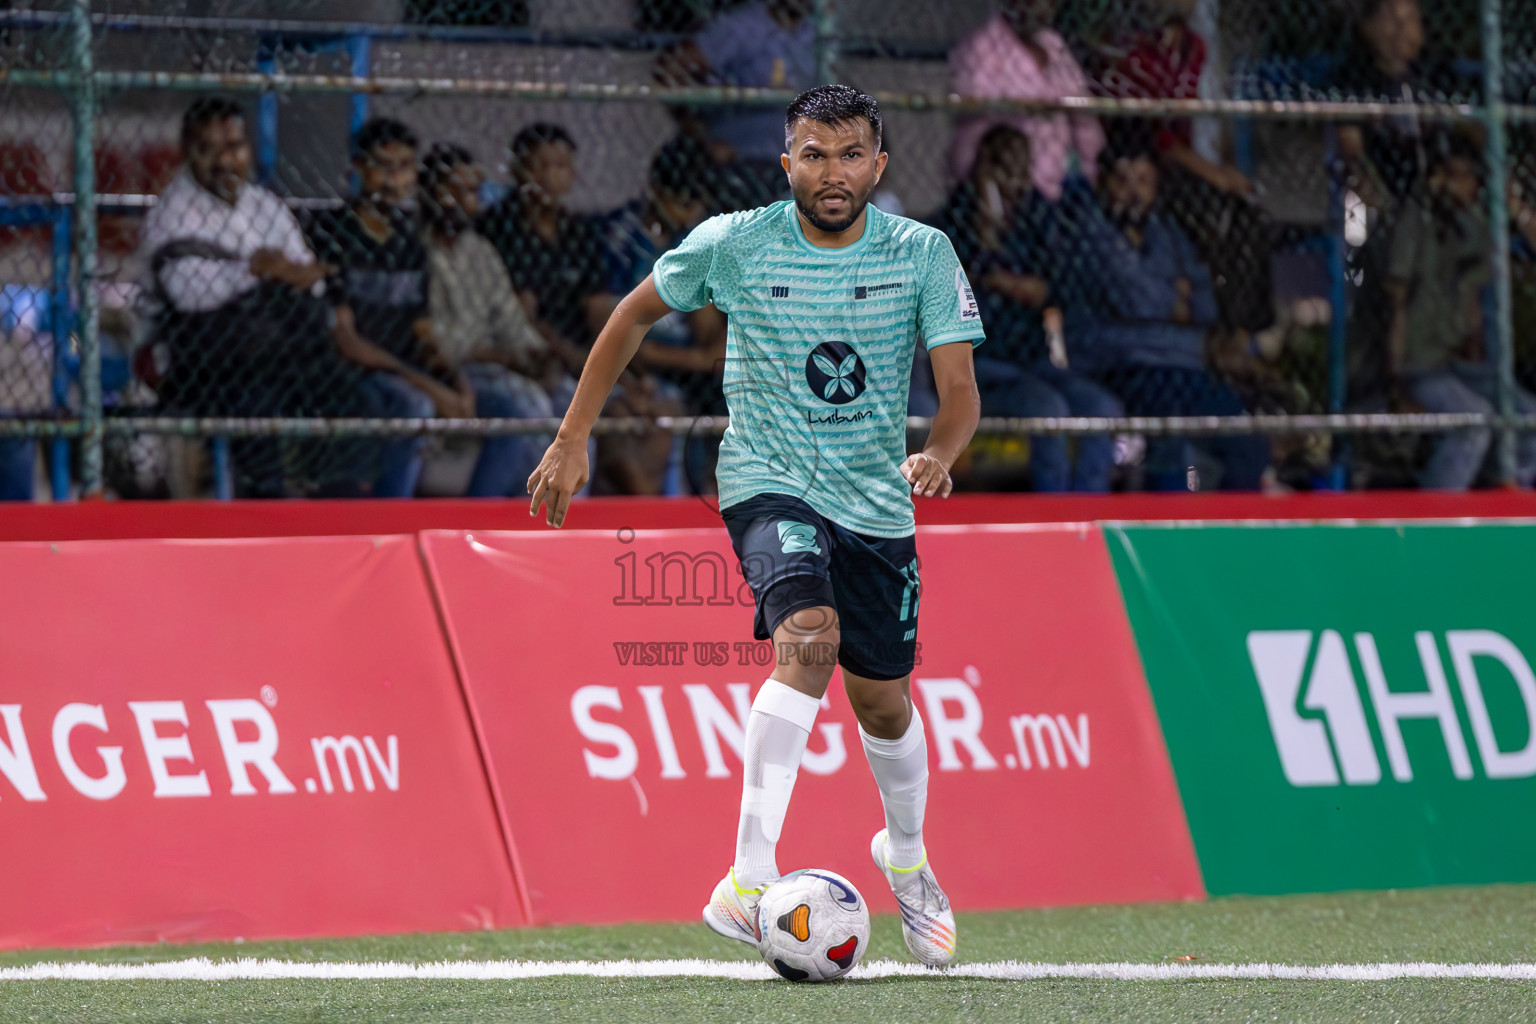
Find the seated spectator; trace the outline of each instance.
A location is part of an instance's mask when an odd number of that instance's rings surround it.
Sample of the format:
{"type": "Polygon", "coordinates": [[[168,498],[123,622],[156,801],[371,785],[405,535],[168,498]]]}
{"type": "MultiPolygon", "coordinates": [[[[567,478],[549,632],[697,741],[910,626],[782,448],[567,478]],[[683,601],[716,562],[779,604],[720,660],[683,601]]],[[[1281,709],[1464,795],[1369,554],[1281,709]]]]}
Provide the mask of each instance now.
{"type": "MultiPolygon", "coordinates": [[[[551,418],[557,414],[552,400],[539,381],[554,371],[553,387],[563,390],[569,379],[550,358],[548,344],[531,325],[514,292],[499,253],[472,226],[480,211],[478,191],[483,175],[470,153],[461,147],[438,144],[424,156],[419,179],[432,334],[448,367],[467,378],[475,398],[475,415],[482,418],[551,418]]],[[[466,492],[471,497],[500,497],[524,494],[525,485],[551,438],[540,435],[512,435],[485,438],[466,492]]],[[[566,405],[573,390],[564,390],[566,405]]]]}
{"type": "MultiPolygon", "coordinates": [[[[640,434],[609,434],[599,440],[593,476],[593,493],[617,495],[677,495],[685,493],[681,476],[684,439],[660,428],[651,428],[640,434]]],[[[603,410],[603,416],[651,418],[683,415],[686,410],[678,389],[652,374],[627,369],[620,377],[603,410]]]]}
{"type": "MultiPolygon", "coordinates": [[[[1047,99],[1090,95],[1085,74],[1059,34],[1050,26],[1055,14],[1055,0],[1005,0],[1002,10],[950,52],[949,63],[953,92],[963,96],[985,99],[1047,99]]],[[[1007,123],[1029,137],[1035,188],[1050,201],[1060,199],[1064,180],[1075,165],[1085,176],[1094,176],[1105,139],[1095,117],[1060,113],[1003,117],[988,115],[958,118],[950,168],[957,182],[969,178],[980,140],[992,126],[1007,123]]]]}
{"type": "MultiPolygon", "coordinates": [[[[579,375],[591,342],[618,301],[609,288],[607,257],[601,228],[595,219],[574,214],[562,205],[576,178],[574,141],[562,127],[540,122],[521,130],[511,144],[517,188],[483,215],[479,227],[495,245],[534,324],[568,372],[579,375]]],[[[593,468],[593,493],[654,494],[665,488],[667,456],[672,449],[670,436],[658,431],[637,452],[635,438],[612,435],[601,438],[593,468]]],[[[603,410],[610,416],[650,416],[679,414],[683,409],[675,397],[663,393],[652,376],[626,372],[603,410]]]]}
{"type": "MultiPolygon", "coordinates": [[[[0,426],[9,418],[46,417],[52,415],[52,335],[46,335],[48,342],[44,346],[37,329],[48,304],[48,291],[43,288],[9,286],[0,289],[0,383],[0,426]]],[[[0,434],[0,501],[32,501],[37,463],[37,440],[32,438],[6,437],[0,434]]]]}
{"type": "MultiPolygon", "coordinates": [[[[1460,134],[1433,156],[1425,196],[1408,200],[1393,228],[1387,270],[1387,290],[1393,304],[1387,359],[1390,377],[1401,397],[1428,412],[1494,414],[1497,410],[1497,377],[1485,347],[1482,290],[1491,280],[1491,235],[1479,201],[1482,187],[1477,146],[1460,134]]],[[[1477,429],[1440,433],[1419,481],[1424,488],[1461,491],[1472,486],[1490,445],[1492,430],[1477,429]]],[[[1536,431],[1519,435],[1516,481],[1527,488],[1536,477],[1536,431]]],[[[1536,397],[1516,388],[1515,412],[1536,414],[1536,397]]]]}
{"type": "MultiPolygon", "coordinates": [[[[1192,123],[1187,119],[1141,121],[1124,119],[1115,127],[1144,135],[1161,155],[1163,206],[1197,246],[1203,261],[1211,269],[1223,329],[1244,334],[1266,330],[1275,323],[1272,281],[1271,225],[1254,201],[1254,184],[1237,168],[1202,155],[1194,145],[1192,123]]],[[[1195,0],[1160,0],[1158,23],[1136,35],[1124,54],[1103,78],[1109,94],[1125,98],[1195,100],[1206,61],[1206,43],[1188,24],[1195,0]]]]}
{"type": "MultiPolygon", "coordinates": [[[[1426,36],[1419,0],[1364,0],[1335,78],[1334,91],[1344,99],[1379,102],[1421,103],[1434,98],[1428,71],[1420,62],[1426,36]]],[[[1423,184],[1428,162],[1423,126],[1418,118],[1410,115],[1339,126],[1337,134],[1339,150],[1350,175],[1349,185],[1367,205],[1386,211],[1423,184]]]]}
{"type": "MultiPolygon", "coordinates": [[[[650,164],[646,194],[609,215],[606,230],[610,295],[626,295],[649,276],[657,259],[682,241],[687,232],[704,218],[707,208],[701,175],[707,172],[708,150],[698,141],[681,135],[661,147],[650,164]]],[[[655,378],[653,385],[640,382],[630,370],[619,385],[625,396],[637,383],[669,410],[707,415],[726,415],[720,380],[726,348],[726,318],[711,304],[690,313],[672,312],[654,325],[637,352],[637,365],[645,371],[639,376],[655,378]]],[[[611,438],[611,443],[631,449],[624,461],[671,469],[684,442],[659,431],[649,438],[611,438]]],[[[719,438],[696,437],[687,445],[688,477],[698,491],[712,488],[712,474],[708,469],[719,438]]],[[[673,494],[682,482],[670,481],[666,489],[673,494]]]]}
{"type": "MultiPolygon", "coordinates": [[[[973,288],[988,334],[987,344],[976,352],[975,369],[983,416],[1023,417],[1122,416],[1119,400],[1090,379],[1051,364],[1043,312],[1052,302],[1049,268],[1056,260],[1051,237],[1055,212],[1032,186],[1029,139],[1015,128],[999,124],[982,137],[970,179],[956,186],[935,224],[949,235],[973,288]]],[[[1113,467],[1113,437],[1105,436],[1079,438],[1075,466],[1068,456],[1066,438],[1059,436],[1036,436],[1029,442],[1034,489],[1041,491],[1108,491],[1113,467]]]]}
{"type": "MultiPolygon", "coordinates": [[[[163,371],[146,373],[166,408],[198,416],[356,415],[344,400],[361,375],[338,355],[331,341],[330,309],[315,294],[332,267],[316,260],[291,212],[278,197],[249,181],[252,156],[243,109],[229,99],[207,98],[195,101],[183,116],[181,144],[186,163],[145,217],[141,247],[150,278],[145,287],[150,340],[145,353],[159,353],[163,371]]],[[[241,493],[259,497],[285,494],[283,458],[276,439],[245,439],[231,444],[241,493]]],[[[153,368],[155,358],[140,363],[153,368]]]]}
{"type": "MultiPolygon", "coordinates": [[[[667,85],[718,85],[789,90],[798,93],[817,84],[816,35],[810,0],[756,0],[719,15],[708,27],[681,46],[670,48],[659,58],[656,78],[667,85]]],[[[715,106],[689,113],[700,122],[700,133],[709,144],[712,161],[723,165],[718,176],[722,190],[740,194],[723,197],[730,208],[748,208],[763,205],[788,195],[787,179],[780,163],[782,115],[772,107],[743,108],[715,106]]]]}
{"type": "MultiPolygon", "coordinates": [[[[1395,220],[1410,197],[1421,197],[1428,171],[1427,124],[1416,116],[1406,115],[1337,126],[1339,187],[1355,194],[1375,214],[1366,221],[1371,230],[1364,245],[1346,251],[1348,276],[1358,284],[1350,302],[1348,409],[1377,411],[1388,401],[1382,387],[1388,372],[1383,342],[1390,330],[1394,303],[1385,287],[1395,220]]],[[[1337,99],[1393,103],[1427,102],[1435,98],[1431,72],[1423,57],[1425,29],[1419,0],[1362,0],[1333,79],[1332,92],[1337,99]]],[[[1392,450],[1391,437],[1359,438],[1355,446],[1368,452],[1392,450]]],[[[1374,457],[1355,460],[1374,463],[1374,457]]]]}
{"type": "MultiPolygon", "coordinates": [[[[345,357],[373,371],[363,381],[362,389],[377,417],[428,418],[435,412],[447,417],[473,416],[475,397],[467,381],[441,358],[431,334],[425,250],[415,224],[401,207],[414,199],[417,179],[417,138],[404,124],[380,117],[363,124],[353,141],[352,158],[360,193],[342,209],[318,212],[307,225],[310,238],[320,256],[338,269],[328,282],[328,294],[336,309],[335,340],[345,357]]],[[[387,444],[381,474],[373,492],[375,497],[409,497],[414,493],[421,466],[420,441],[387,444]]],[[[371,442],[360,447],[372,451],[371,442]]]]}
{"type": "Polygon", "coordinates": [[[568,211],[562,203],[576,181],[575,144],[568,132],[558,125],[540,122],[522,129],[510,144],[515,188],[482,215],[476,228],[495,246],[507,268],[514,287],[535,326],[550,344],[553,352],[571,374],[579,376],[588,346],[604,323],[616,300],[606,294],[605,254],[600,232],[591,219],[568,211]]]}
{"type": "MultiPolygon", "coordinates": [[[[1057,265],[1074,370],[1089,374],[1117,394],[1130,416],[1232,416],[1246,413],[1240,398],[1205,368],[1206,336],[1218,319],[1209,273],[1179,227],[1158,211],[1158,167],[1149,153],[1104,154],[1097,196],[1075,186],[1067,201],[1057,265]]],[[[1213,437],[1204,443],[1222,463],[1222,488],[1246,491],[1260,487],[1269,459],[1269,443],[1259,436],[1213,437]]],[[[1182,490],[1187,486],[1184,442],[1160,437],[1149,442],[1146,469],[1147,483],[1156,490],[1182,490]]]]}
{"type": "Polygon", "coordinates": [[[1536,392],[1536,201],[1536,166],[1536,161],[1528,154],[1511,168],[1507,197],[1511,235],[1512,311],[1517,379],[1528,390],[1536,392]]]}
{"type": "MultiPolygon", "coordinates": [[[[700,162],[708,159],[707,151],[693,139],[679,136],[661,148],[650,164],[646,194],[609,214],[605,230],[608,272],[608,295],[626,295],[649,275],[658,257],[676,246],[704,216],[707,208],[698,173],[700,162]]],[[[725,317],[711,305],[687,314],[674,311],[655,324],[637,354],[640,362],[680,388],[696,410],[714,404],[720,392],[716,380],[725,352],[725,317]]]]}

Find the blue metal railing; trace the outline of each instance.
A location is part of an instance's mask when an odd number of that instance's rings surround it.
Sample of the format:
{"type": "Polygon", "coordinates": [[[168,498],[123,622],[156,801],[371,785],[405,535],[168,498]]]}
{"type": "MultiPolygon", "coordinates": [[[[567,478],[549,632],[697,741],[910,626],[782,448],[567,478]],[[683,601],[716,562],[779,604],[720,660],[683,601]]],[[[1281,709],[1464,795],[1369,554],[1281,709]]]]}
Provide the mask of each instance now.
{"type": "MultiPolygon", "coordinates": [[[[61,416],[67,414],[71,376],[68,352],[72,343],[73,323],[70,288],[71,242],[71,210],[68,206],[31,202],[13,203],[0,198],[0,227],[15,228],[47,227],[50,231],[50,276],[47,291],[46,317],[42,318],[51,337],[52,353],[51,391],[54,414],[61,416]]],[[[55,501],[65,501],[69,495],[70,473],[70,443],[67,438],[54,437],[49,445],[49,474],[52,496],[55,501]]]]}

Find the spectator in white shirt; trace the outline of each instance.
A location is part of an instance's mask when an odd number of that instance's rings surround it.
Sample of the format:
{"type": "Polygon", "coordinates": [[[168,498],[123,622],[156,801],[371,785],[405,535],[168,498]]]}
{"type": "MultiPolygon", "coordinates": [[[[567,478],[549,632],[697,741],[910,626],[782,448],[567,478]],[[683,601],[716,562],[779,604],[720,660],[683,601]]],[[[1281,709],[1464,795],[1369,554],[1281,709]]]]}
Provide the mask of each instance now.
{"type": "Polygon", "coordinates": [[[184,116],[182,144],[185,164],[145,218],[142,249],[152,258],[166,246],[189,240],[206,245],[204,252],[167,259],[158,274],[161,291],[175,309],[186,313],[212,311],[257,288],[263,280],[277,281],[301,290],[309,290],[335,269],[317,263],[293,214],[278,196],[248,181],[252,157],[243,112],[233,101],[216,97],[196,101],[184,116]],[[228,255],[211,255],[214,248],[228,255]]]}
{"type": "MultiPolygon", "coordinates": [[[[373,363],[352,352],[341,353],[333,339],[334,311],[319,298],[334,267],[317,262],[295,217],[279,197],[250,181],[252,154],[243,110],[232,100],[216,97],[195,100],[182,118],[183,167],[146,217],[141,244],[150,272],[155,342],[165,347],[169,366],[156,384],[163,403],[172,410],[200,416],[431,416],[431,402],[391,404],[388,395],[413,393],[369,387],[373,363]]],[[[393,478],[414,480],[417,443],[409,439],[372,446],[366,462],[344,468],[355,487],[343,486],[338,493],[394,493],[393,478]]],[[[278,442],[252,439],[234,445],[238,486],[251,495],[279,495],[287,492],[278,442]]]]}

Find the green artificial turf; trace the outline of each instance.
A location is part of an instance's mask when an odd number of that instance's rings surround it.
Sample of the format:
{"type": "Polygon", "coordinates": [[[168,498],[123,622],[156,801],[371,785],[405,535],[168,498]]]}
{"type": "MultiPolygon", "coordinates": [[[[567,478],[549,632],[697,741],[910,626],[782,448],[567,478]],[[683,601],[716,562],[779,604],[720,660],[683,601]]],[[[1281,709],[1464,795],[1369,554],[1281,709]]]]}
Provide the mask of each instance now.
{"type": "MultiPolygon", "coordinates": [[[[570,977],[509,981],[0,982],[0,1021],[493,1021],[514,1020],[819,1022],[981,1020],[1051,1021],[1084,1020],[1475,1020],[1536,1021],[1536,983],[1485,980],[1311,981],[985,981],[937,976],[801,985],[683,978],[631,980],[570,977]]],[[[960,915],[962,961],[1179,962],[1328,964],[1409,961],[1503,963],[1536,961],[1536,885],[1269,898],[1228,898],[1205,903],[1073,908],[960,915]]],[[[63,960],[134,962],[203,956],[219,959],[252,956],[295,960],[590,959],[753,958],[751,949],[717,939],[700,925],[632,925],[189,946],[160,946],[0,954],[0,966],[63,960]]],[[[906,959],[895,917],[876,917],[869,958],[906,959]]]]}

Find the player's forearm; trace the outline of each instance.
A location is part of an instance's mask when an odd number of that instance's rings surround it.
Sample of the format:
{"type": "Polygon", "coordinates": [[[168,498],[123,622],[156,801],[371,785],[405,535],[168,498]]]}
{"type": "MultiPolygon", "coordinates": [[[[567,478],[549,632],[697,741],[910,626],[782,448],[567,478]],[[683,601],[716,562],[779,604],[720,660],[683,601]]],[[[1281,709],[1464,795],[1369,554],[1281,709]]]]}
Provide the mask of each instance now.
{"type": "Polygon", "coordinates": [[[923,453],[939,460],[948,472],[972,440],[980,418],[980,405],[979,394],[973,381],[961,381],[941,392],[939,408],[933,420],[923,453]]]}
{"type": "Polygon", "coordinates": [[[572,402],[565,415],[558,435],[559,439],[584,443],[621,373],[633,358],[643,338],[655,321],[640,313],[630,298],[626,297],[615,309],[595,341],[582,370],[572,402]]]}

